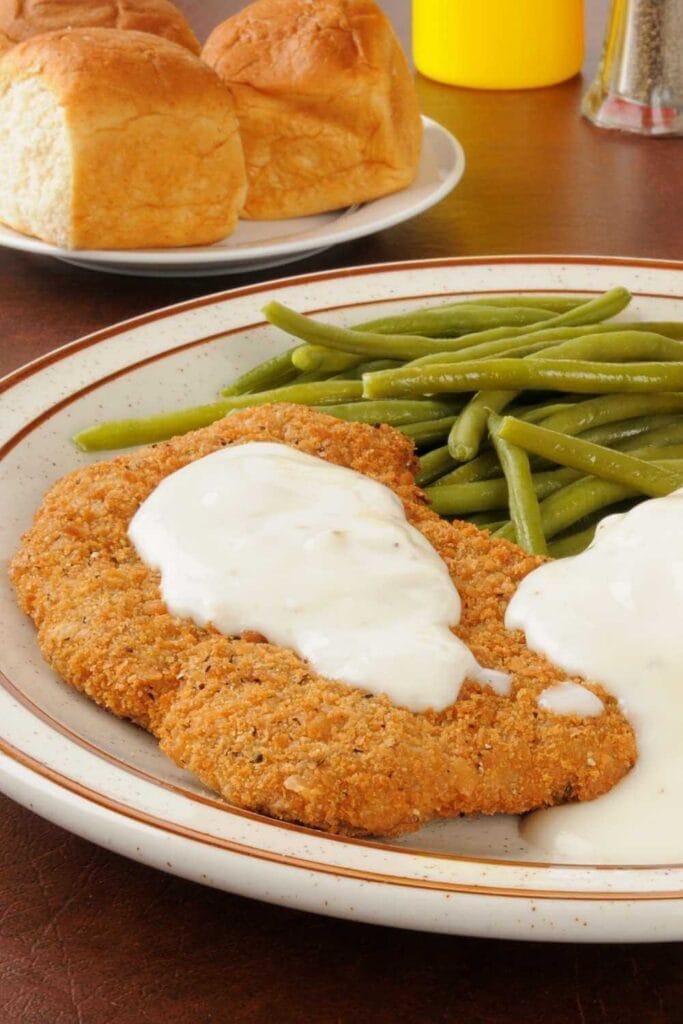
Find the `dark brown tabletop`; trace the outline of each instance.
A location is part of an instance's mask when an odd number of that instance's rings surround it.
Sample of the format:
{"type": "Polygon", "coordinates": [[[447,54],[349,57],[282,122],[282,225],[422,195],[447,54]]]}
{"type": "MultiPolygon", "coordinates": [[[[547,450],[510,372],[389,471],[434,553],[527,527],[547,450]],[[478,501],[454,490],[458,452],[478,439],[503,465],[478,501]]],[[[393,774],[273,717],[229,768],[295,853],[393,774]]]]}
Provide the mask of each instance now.
{"type": "MultiPolygon", "coordinates": [[[[601,946],[539,945],[435,936],[337,921],[249,901],[179,880],[107,852],[48,823],[6,799],[0,797],[0,1024],[207,1024],[251,1022],[459,1021],[463,1024],[509,1024],[513,1022],[659,1024],[683,1021],[683,953],[680,946],[601,946]]],[[[683,140],[649,140],[598,131],[578,116],[585,77],[548,89],[505,93],[465,91],[418,79],[422,111],[449,127],[464,144],[468,165],[464,180],[448,199],[413,221],[291,266],[291,273],[407,258],[514,253],[607,254],[683,259],[683,140]]],[[[3,250],[0,254],[0,374],[88,331],[159,306],[245,283],[283,275],[281,269],[237,277],[161,280],[99,275],[40,258],[3,250]]],[[[606,14],[606,0],[590,0],[586,75],[595,68],[606,14]]],[[[239,3],[189,1],[183,4],[201,34],[239,3]]],[[[384,6],[408,43],[408,0],[385,0],[384,6]]]]}

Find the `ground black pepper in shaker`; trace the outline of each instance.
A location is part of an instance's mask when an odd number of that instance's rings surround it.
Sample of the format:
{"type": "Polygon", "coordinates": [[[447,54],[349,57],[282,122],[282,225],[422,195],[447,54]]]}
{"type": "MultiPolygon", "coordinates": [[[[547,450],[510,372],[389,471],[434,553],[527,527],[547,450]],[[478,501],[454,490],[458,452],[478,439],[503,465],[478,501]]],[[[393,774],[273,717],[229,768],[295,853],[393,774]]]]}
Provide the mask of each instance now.
{"type": "Polygon", "coordinates": [[[599,126],[650,135],[683,135],[683,0],[613,0],[601,63],[595,79],[584,99],[582,109],[584,115],[599,126]]]}

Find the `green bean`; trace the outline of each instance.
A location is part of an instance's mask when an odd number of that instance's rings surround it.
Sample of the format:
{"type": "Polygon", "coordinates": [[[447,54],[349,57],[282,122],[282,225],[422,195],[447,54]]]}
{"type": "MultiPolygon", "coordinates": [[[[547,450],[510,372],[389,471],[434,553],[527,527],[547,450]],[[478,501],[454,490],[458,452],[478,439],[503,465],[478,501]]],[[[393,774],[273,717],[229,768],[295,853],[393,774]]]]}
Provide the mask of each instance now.
{"type": "Polygon", "coordinates": [[[449,435],[448,446],[452,456],[457,462],[465,462],[475,457],[479,450],[486,430],[489,414],[494,413],[501,413],[515,398],[519,392],[501,389],[480,391],[476,393],[460,414],[449,435]]]}
{"type": "Polygon", "coordinates": [[[270,302],[263,309],[263,314],[270,323],[310,344],[357,355],[366,358],[382,358],[413,359],[419,356],[440,351],[448,343],[423,336],[403,334],[385,334],[344,328],[320,322],[299,314],[276,302],[270,302]]]}
{"type": "MultiPolygon", "coordinates": [[[[557,346],[561,343],[586,338],[625,332],[632,333],[657,333],[657,337],[667,337],[660,328],[675,326],[670,324],[623,323],[610,321],[611,322],[586,325],[558,327],[547,327],[543,324],[541,329],[527,329],[520,335],[503,334],[499,337],[487,341],[484,332],[461,337],[449,343],[448,349],[412,360],[412,366],[418,366],[457,361],[469,358],[484,358],[505,353],[526,354],[533,349],[541,350],[557,346]]],[[[683,324],[678,325],[681,329],[679,338],[683,338],[683,324]]]]}
{"type": "Polygon", "coordinates": [[[442,417],[452,410],[448,402],[424,400],[411,401],[391,400],[372,402],[357,402],[317,406],[317,410],[347,421],[376,424],[384,423],[396,426],[411,424],[421,425],[426,421],[433,422],[435,417],[442,417]]]}
{"type": "Polygon", "coordinates": [[[505,421],[492,412],[489,418],[489,435],[501,465],[508,489],[510,518],[514,526],[518,545],[530,554],[542,554],[547,553],[547,544],[543,533],[538,502],[535,491],[527,451],[503,437],[502,428],[505,421]]]}
{"type": "MultiPolygon", "coordinates": [[[[611,334],[599,335],[591,334],[555,347],[544,355],[546,359],[566,360],[572,355],[583,360],[586,355],[591,355],[600,362],[609,357],[620,359],[627,358],[634,354],[667,352],[669,358],[676,349],[679,359],[683,348],[678,342],[647,332],[615,332],[611,334]]],[[[501,412],[514,398],[514,392],[499,390],[478,393],[471,400],[452,429],[449,439],[449,447],[452,455],[459,461],[465,461],[475,455],[481,442],[489,411],[501,412]]],[[[540,360],[539,352],[527,355],[528,360],[540,360]]]]}
{"type": "Polygon", "coordinates": [[[573,408],[576,403],[572,401],[570,402],[559,402],[528,407],[521,406],[512,408],[508,411],[524,421],[535,423],[544,421],[549,417],[557,413],[563,413],[568,409],[573,408]]]}
{"type": "MultiPolygon", "coordinates": [[[[337,366],[341,370],[356,366],[356,355],[340,352],[334,353],[320,345],[305,344],[292,349],[292,362],[302,370],[319,369],[326,365],[337,366]]],[[[526,306],[546,309],[540,304],[544,300],[526,296],[511,296],[507,298],[492,298],[489,303],[493,306],[526,306]]],[[[585,304],[583,299],[549,299],[548,309],[555,313],[563,313],[585,304]]],[[[460,303],[437,307],[443,309],[460,308],[464,305],[469,306],[478,306],[487,304],[487,300],[469,300],[464,304],[460,303]]],[[[356,325],[352,329],[358,331],[372,331],[372,321],[356,325]]],[[[469,335],[473,342],[479,336],[477,331],[469,335]]],[[[570,332],[564,337],[575,337],[575,332],[571,329],[566,329],[570,332]]],[[[423,358],[433,359],[434,355],[423,358]]],[[[400,329],[396,333],[404,333],[400,329]]],[[[383,321],[374,321],[379,324],[383,321]]],[[[504,349],[509,346],[504,344],[504,349]]],[[[526,329],[522,328],[524,334],[526,329]]]]}
{"type": "MultiPolygon", "coordinates": [[[[640,496],[636,489],[592,476],[579,479],[546,498],[541,504],[541,515],[544,534],[549,539],[569,529],[575,524],[592,514],[626,499],[640,496]]],[[[683,458],[665,460],[660,459],[662,466],[667,468],[672,475],[683,474],[683,458]]],[[[495,536],[514,541],[515,533],[511,524],[507,524],[496,532],[495,536]]],[[[639,457],[646,458],[645,453],[639,452],[639,457]]]]}
{"type": "MultiPolygon", "coordinates": [[[[509,507],[509,492],[507,480],[502,477],[496,479],[428,487],[426,491],[433,509],[440,514],[461,516],[477,512],[497,510],[509,507]]],[[[536,474],[531,477],[531,483],[535,496],[542,499],[559,490],[581,477],[580,473],[572,469],[565,468],[536,474]]]]}
{"type": "Polygon", "coordinates": [[[291,349],[286,352],[277,355],[257,365],[240,376],[228,386],[221,390],[222,396],[234,396],[261,391],[288,383],[298,376],[298,368],[292,364],[292,355],[295,349],[291,349]]]}
{"type": "MultiPolygon", "coordinates": [[[[637,490],[619,484],[589,476],[581,478],[549,496],[541,504],[541,516],[544,534],[548,539],[568,530],[578,522],[593,514],[627,499],[642,497],[637,490]]],[[[515,529],[509,522],[495,532],[495,537],[515,541],[515,529]]],[[[662,461],[669,469],[683,473],[683,459],[662,461]]]]}
{"type": "Polygon", "coordinates": [[[338,379],[343,380],[361,380],[364,373],[369,372],[375,372],[381,370],[395,368],[403,364],[401,362],[393,360],[374,360],[360,363],[355,367],[342,371],[327,378],[334,380],[338,379]]]}
{"type": "Polygon", "coordinates": [[[295,347],[291,351],[291,360],[294,366],[303,371],[320,371],[331,374],[338,373],[358,366],[362,361],[363,357],[345,352],[336,351],[319,345],[306,344],[295,347]]]}
{"type": "Polygon", "coordinates": [[[88,428],[75,435],[73,439],[75,444],[84,451],[93,451],[123,448],[165,440],[175,435],[183,434],[207,425],[235,410],[266,404],[287,403],[310,405],[319,405],[353,401],[361,398],[361,382],[339,381],[324,381],[315,383],[297,384],[252,395],[242,395],[224,399],[216,403],[143,418],[104,422],[88,428]]]}
{"type": "MultiPolygon", "coordinates": [[[[572,360],[532,359],[507,359],[461,363],[455,369],[447,364],[413,369],[409,366],[363,376],[363,398],[407,397],[418,394],[457,393],[478,390],[498,389],[568,391],[583,393],[602,394],[630,391],[634,393],[675,392],[683,389],[683,363],[641,362],[627,364],[572,360]]],[[[494,404],[493,411],[500,411],[494,404]]]]}
{"type": "Polygon", "coordinates": [[[662,496],[669,493],[682,483],[677,475],[659,467],[650,465],[633,455],[605,448],[588,441],[569,437],[541,426],[525,422],[509,416],[503,419],[498,428],[498,434],[504,440],[565,466],[633,488],[653,497],[662,496]]]}
{"type": "MultiPolygon", "coordinates": [[[[658,417],[642,417],[619,422],[602,424],[580,433],[578,437],[583,440],[592,442],[607,447],[613,447],[623,451],[646,444],[646,440],[650,434],[657,435],[652,444],[659,444],[659,437],[668,436],[676,422],[683,424],[681,417],[667,416],[658,417]],[[660,431],[663,427],[667,429],[660,436],[660,431]]],[[[682,438],[672,439],[671,443],[675,443],[682,438]]],[[[541,426],[547,425],[542,421],[541,426]]]]}
{"type": "Polygon", "coordinates": [[[578,434],[592,427],[649,415],[683,412],[683,395],[671,393],[661,394],[614,394],[590,399],[576,404],[566,409],[553,412],[542,424],[550,429],[569,434],[578,434]]]}
{"type": "Polygon", "coordinates": [[[233,409],[232,400],[228,399],[216,403],[143,418],[134,418],[103,422],[87,428],[74,435],[72,440],[80,449],[87,452],[125,448],[148,443],[153,443],[206,426],[225,415],[233,409]]]}
{"type": "Polygon", "coordinates": [[[595,523],[579,531],[564,536],[548,546],[548,553],[554,558],[560,558],[572,556],[579,554],[585,550],[593,540],[597,527],[597,523],[595,523]]]}
{"type": "MultiPolygon", "coordinates": [[[[542,337],[542,331],[537,335],[525,335],[518,339],[503,338],[493,341],[470,345],[457,348],[457,340],[449,343],[449,348],[410,361],[410,365],[414,367],[438,364],[454,364],[475,359],[488,359],[494,357],[514,357],[519,358],[552,348],[558,343],[554,339],[542,337]]],[[[577,329],[571,331],[586,330],[586,328],[577,329]]]]}
{"type": "MultiPolygon", "coordinates": [[[[411,359],[461,346],[461,342],[444,339],[436,340],[425,335],[391,334],[374,331],[348,329],[322,323],[297,313],[277,302],[272,301],[264,307],[263,314],[269,322],[308,343],[366,356],[411,359]]],[[[573,325],[598,321],[614,314],[624,307],[631,298],[626,289],[618,288],[562,314],[553,317],[545,322],[554,326],[573,325]]],[[[476,342],[488,340],[483,331],[476,342]]],[[[514,328],[497,328],[497,330],[514,330],[514,328]]],[[[533,325],[522,330],[535,329],[533,325]]]]}
{"type": "Polygon", "coordinates": [[[513,307],[519,305],[529,308],[540,308],[558,313],[562,313],[574,309],[588,301],[587,297],[565,297],[552,294],[542,295],[511,294],[492,297],[488,296],[475,299],[469,298],[465,301],[469,304],[479,304],[493,306],[513,307]]]}
{"type": "Polygon", "coordinates": [[[434,338],[447,337],[499,327],[515,326],[526,326],[550,320],[557,316],[554,312],[538,307],[527,308],[519,305],[504,307],[498,305],[488,306],[478,303],[471,304],[463,303],[444,305],[381,318],[364,323],[361,329],[368,332],[383,334],[408,334],[434,338]]]}
{"type": "Polygon", "coordinates": [[[683,361],[683,343],[652,332],[620,330],[601,334],[590,333],[576,339],[562,343],[553,348],[552,357],[558,359],[575,359],[611,362],[618,361],[683,361]]]}
{"type": "MultiPolygon", "coordinates": [[[[544,323],[550,326],[576,325],[601,321],[615,315],[628,305],[631,297],[629,292],[622,288],[615,288],[593,299],[586,300],[571,308],[549,319],[544,320],[539,317],[535,324],[530,325],[532,330],[542,329],[544,323]]],[[[515,330],[515,326],[506,326],[489,328],[496,331],[515,330]]],[[[480,326],[478,333],[482,333],[481,341],[494,340],[489,337],[483,337],[484,333],[490,333],[480,326]]],[[[376,330],[377,321],[369,323],[371,327],[376,330]]],[[[523,331],[525,327],[517,327],[516,330],[523,331]]],[[[420,329],[419,333],[426,334],[424,330],[420,329]]],[[[390,319],[385,317],[384,324],[390,319]]]]}
{"type": "Polygon", "coordinates": [[[403,434],[411,438],[417,447],[421,447],[437,443],[440,441],[445,440],[456,417],[450,416],[432,420],[412,423],[398,427],[403,434]]]}
{"type": "Polygon", "coordinates": [[[423,487],[431,483],[436,479],[454,467],[455,463],[450,455],[447,445],[430,451],[420,458],[419,462],[420,468],[416,480],[418,486],[423,487]]]}
{"type": "MultiPolygon", "coordinates": [[[[545,426],[557,424],[551,428],[569,434],[579,434],[586,429],[586,424],[595,424],[594,428],[586,432],[586,439],[602,444],[609,445],[625,440],[634,435],[642,435],[649,427],[662,425],[666,417],[644,417],[617,423],[602,422],[599,404],[614,398],[638,399],[641,403],[651,397],[658,399],[680,399],[676,396],[626,396],[616,395],[597,399],[575,405],[534,407],[532,416],[515,411],[516,416],[529,422],[537,422],[537,417],[545,408],[552,413],[548,418],[539,420],[545,426]],[[571,409],[591,406],[591,410],[583,409],[581,416],[570,417],[571,409]]],[[[436,481],[433,485],[439,487],[454,483],[464,483],[492,478],[501,472],[495,453],[484,452],[471,460],[461,465],[436,481]]],[[[533,464],[539,469],[548,465],[548,460],[534,460],[533,464]]],[[[657,403],[664,408],[675,406],[676,402],[657,403]]],[[[630,408],[643,408],[627,402],[626,411],[630,408]]],[[[608,415],[617,415],[617,408],[613,406],[608,415]]]]}
{"type": "MultiPolygon", "coordinates": [[[[619,313],[630,302],[630,294],[622,287],[605,293],[592,300],[583,302],[572,309],[560,314],[551,320],[525,327],[501,327],[460,336],[449,345],[449,349],[456,350],[475,344],[480,344],[505,338],[514,339],[539,331],[544,332],[551,329],[598,323],[619,313]]],[[[672,329],[682,331],[679,336],[683,336],[683,324],[671,324],[672,329]]],[[[658,325],[660,333],[669,333],[658,325]]],[[[636,330],[638,325],[627,325],[636,330]]],[[[658,329],[651,325],[652,330],[658,329]]]]}
{"type": "Polygon", "coordinates": [[[475,482],[492,478],[501,475],[500,465],[497,457],[494,452],[486,451],[470,461],[462,464],[436,481],[433,485],[439,487],[449,484],[475,482]]]}
{"type": "MultiPolygon", "coordinates": [[[[500,413],[514,398],[514,393],[504,391],[494,385],[495,394],[485,395],[477,394],[466,407],[453,428],[449,437],[449,446],[452,456],[460,461],[467,461],[476,455],[486,429],[487,411],[500,413]]],[[[624,289],[615,289],[558,317],[550,323],[552,327],[581,325],[607,319],[625,307],[630,300],[630,294],[624,289]]],[[[539,352],[527,355],[528,359],[539,359],[539,352]]],[[[479,345],[483,339],[480,335],[479,345]]]]}

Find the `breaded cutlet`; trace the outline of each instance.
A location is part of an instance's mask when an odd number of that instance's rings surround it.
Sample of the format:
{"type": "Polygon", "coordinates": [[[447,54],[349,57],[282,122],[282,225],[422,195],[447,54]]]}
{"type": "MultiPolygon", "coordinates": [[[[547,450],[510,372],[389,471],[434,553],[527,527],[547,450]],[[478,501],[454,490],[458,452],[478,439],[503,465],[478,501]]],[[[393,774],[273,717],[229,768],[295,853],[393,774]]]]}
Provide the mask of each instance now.
{"type": "Polygon", "coordinates": [[[504,629],[505,608],[519,581],[542,561],[470,524],[445,522],[432,512],[414,481],[417,463],[411,442],[391,427],[350,424],[300,406],[272,405],[238,412],[201,430],[79,469],[60,480],[46,495],[12,563],[11,574],[22,608],[35,620],[43,657],[65,680],[119,716],[127,717],[155,734],[167,755],[233,804],[276,817],[343,834],[394,835],[413,830],[430,820],[465,813],[519,813],[571,800],[595,798],[613,786],[636,761],[634,733],[612,697],[596,683],[583,683],[604,701],[605,712],[597,717],[559,716],[541,708],[536,700],[544,689],[568,676],[526,646],[522,632],[504,629]],[[392,488],[403,501],[407,516],[442,556],[462,598],[462,619],[454,630],[483,666],[510,672],[513,684],[508,697],[467,681],[456,703],[439,713],[414,713],[386,699],[317,675],[302,658],[251,633],[233,639],[169,614],[160,595],[158,574],[142,564],[126,533],[135,510],[166,475],[224,446],[258,440],[280,442],[365,474],[392,488]]]}

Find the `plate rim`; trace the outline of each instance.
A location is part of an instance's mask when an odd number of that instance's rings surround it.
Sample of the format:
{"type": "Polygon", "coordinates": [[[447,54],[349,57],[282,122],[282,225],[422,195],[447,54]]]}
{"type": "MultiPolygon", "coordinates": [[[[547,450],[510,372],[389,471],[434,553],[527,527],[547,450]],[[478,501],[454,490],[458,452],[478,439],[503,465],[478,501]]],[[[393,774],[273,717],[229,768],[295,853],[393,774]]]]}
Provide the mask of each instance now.
{"type": "MultiPolygon", "coordinates": [[[[535,253],[531,254],[504,254],[476,256],[460,256],[391,261],[342,267],[296,275],[287,275],[246,285],[229,288],[158,307],[84,334],[20,365],[0,378],[0,395],[39,370],[67,356],[121,333],[123,329],[133,329],[172,315],[211,305],[229,299],[246,297],[260,292],[267,288],[277,289],[329,280],[399,271],[417,270],[427,267],[435,268],[515,264],[542,265],[598,265],[683,271],[683,259],[679,260],[593,254],[572,254],[564,255],[535,253]]],[[[262,319],[239,328],[243,330],[266,322],[262,319]]],[[[504,293],[505,289],[491,289],[492,293],[504,293]]],[[[343,307],[324,307],[330,309],[343,307]]]]}
{"type": "MultiPolygon", "coordinates": [[[[426,268],[512,264],[559,265],[598,265],[683,271],[683,261],[640,259],[635,257],[537,255],[525,254],[484,257],[449,257],[426,260],[400,261],[297,275],[221,291],[159,308],[90,333],[65,344],[12,371],[0,381],[0,394],[5,394],[15,385],[39,372],[47,366],[76,352],[147,323],[168,318],[187,310],[269,290],[347,277],[426,268]]],[[[522,899],[612,901],[646,901],[653,902],[683,898],[683,890],[636,890],[599,892],[595,890],[580,891],[575,888],[568,890],[502,888],[433,881],[408,878],[398,882],[396,875],[390,875],[384,880],[414,888],[424,887],[442,892],[452,891],[477,895],[512,896],[522,899]]],[[[470,864],[494,864],[498,868],[558,868],[565,872],[583,869],[605,871],[636,871],[677,870],[682,864],[603,865],[549,864],[536,861],[529,863],[416,850],[404,847],[394,847],[390,844],[352,839],[350,843],[412,857],[420,856],[449,861],[464,861],[470,864]]],[[[309,870],[322,870],[335,876],[343,873],[340,865],[307,861],[296,863],[297,858],[285,853],[283,863],[309,870]]],[[[293,825],[295,831],[343,844],[349,842],[349,838],[316,831],[303,826],[293,825]]],[[[36,425],[34,420],[28,423],[0,449],[0,458],[8,452],[8,443],[12,448],[36,425]]],[[[149,828],[166,831],[175,829],[177,823],[151,820],[146,823],[149,828]]],[[[383,881],[369,870],[356,875],[352,868],[352,877],[369,882],[383,881]]],[[[279,829],[285,824],[261,815],[254,815],[260,822],[279,829]]],[[[7,751],[4,739],[0,744],[0,749],[15,761],[22,762],[7,751]]],[[[92,791],[93,796],[105,799],[111,802],[111,797],[92,791]]],[[[227,812],[240,814],[241,808],[226,807],[227,812]]],[[[124,808],[109,811],[115,816],[126,812],[124,808]]],[[[62,775],[67,789],[74,780],[62,775]]],[[[91,797],[81,795],[77,798],[89,803],[93,802],[91,797]]],[[[253,325],[241,324],[234,330],[242,331],[253,325]]],[[[21,756],[41,764],[20,750],[21,756]]],[[[490,290],[499,293],[506,289],[495,288],[490,290]]],[[[135,817],[138,809],[131,808],[135,817]]],[[[47,412],[56,410],[54,404],[47,412]]],[[[151,780],[158,785],[160,780],[151,780]]],[[[558,291],[557,287],[548,290],[558,291]]]]}

